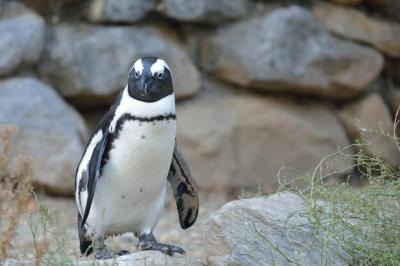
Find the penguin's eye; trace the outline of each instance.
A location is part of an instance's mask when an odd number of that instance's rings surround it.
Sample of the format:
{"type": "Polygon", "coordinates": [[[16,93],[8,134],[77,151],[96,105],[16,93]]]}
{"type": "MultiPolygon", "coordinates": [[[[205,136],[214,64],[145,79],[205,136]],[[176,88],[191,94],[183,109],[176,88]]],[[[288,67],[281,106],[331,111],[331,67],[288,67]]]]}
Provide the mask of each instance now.
{"type": "Polygon", "coordinates": [[[140,73],[137,71],[135,71],[135,78],[139,78],[140,77],[140,73]]]}
{"type": "Polygon", "coordinates": [[[163,75],[163,72],[158,72],[160,73],[156,73],[158,74],[156,75],[158,79],[162,79],[163,75]]]}

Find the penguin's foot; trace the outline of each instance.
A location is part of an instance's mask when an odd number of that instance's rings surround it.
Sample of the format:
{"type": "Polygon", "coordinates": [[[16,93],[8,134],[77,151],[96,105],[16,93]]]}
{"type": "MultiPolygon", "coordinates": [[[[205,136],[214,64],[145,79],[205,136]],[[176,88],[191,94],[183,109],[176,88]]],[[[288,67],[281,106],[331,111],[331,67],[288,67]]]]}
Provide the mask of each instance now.
{"type": "Polygon", "coordinates": [[[125,255],[130,254],[130,252],[126,250],[122,250],[117,252],[117,256],[121,256],[125,255]]]}
{"type": "Polygon", "coordinates": [[[102,248],[96,248],[94,252],[95,258],[96,259],[104,260],[105,259],[109,259],[114,257],[114,254],[111,249],[105,246],[102,248]]]}
{"type": "Polygon", "coordinates": [[[104,238],[98,238],[93,242],[93,246],[95,259],[101,259],[101,260],[113,258],[115,255],[111,249],[104,244],[104,238]]]}
{"type": "Polygon", "coordinates": [[[130,252],[126,250],[122,250],[115,253],[109,248],[105,246],[101,249],[99,249],[95,250],[95,257],[96,259],[100,259],[102,260],[125,255],[130,254],[130,252]]]}
{"type": "Polygon", "coordinates": [[[183,254],[185,254],[185,251],[181,248],[177,246],[155,242],[140,242],[138,245],[138,249],[143,250],[156,250],[161,252],[170,256],[172,256],[176,253],[183,254]]]}
{"type": "Polygon", "coordinates": [[[177,246],[166,244],[158,243],[153,234],[151,233],[149,234],[144,234],[139,237],[139,241],[138,246],[137,245],[138,250],[156,250],[161,252],[170,256],[172,256],[176,253],[183,254],[185,254],[185,251],[181,248],[177,246]]]}

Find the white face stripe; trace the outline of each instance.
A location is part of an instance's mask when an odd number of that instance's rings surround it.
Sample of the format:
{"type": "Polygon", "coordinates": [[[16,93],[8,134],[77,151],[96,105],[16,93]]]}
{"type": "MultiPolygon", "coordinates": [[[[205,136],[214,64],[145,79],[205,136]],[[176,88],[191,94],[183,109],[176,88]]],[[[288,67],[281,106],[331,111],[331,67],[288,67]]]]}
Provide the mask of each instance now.
{"type": "Polygon", "coordinates": [[[142,61],[142,59],[138,59],[134,64],[133,66],[131,70],[132,72],[132,69],[133,69],[141,75],[143,71],[144,67],[142,61]]]}
{"type": "Polygon", "coordinates": [[[155,73],[164,73],[164,69],[167,68],[170,72],[170,69],[168,65],[161,59],[157,59],[157,61],[152,65],[150,70],[153,76],[155,73]]]}

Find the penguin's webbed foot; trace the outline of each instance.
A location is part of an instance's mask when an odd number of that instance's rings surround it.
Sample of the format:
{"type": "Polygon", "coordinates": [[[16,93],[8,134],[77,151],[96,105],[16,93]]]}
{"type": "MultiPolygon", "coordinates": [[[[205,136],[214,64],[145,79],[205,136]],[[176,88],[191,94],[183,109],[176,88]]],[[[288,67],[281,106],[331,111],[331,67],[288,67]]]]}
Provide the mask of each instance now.
{"type": "Polygon", "coordinates": [[[100,259],[102,260],[125,255],[130,254],[130,252],[126,250],[122,250],[117,252],[114,252],[109,248],[105,246],[103,248],[95,250],[95,259],[100,259]]]}
{"type": "Polygon", "coordinates": [[[113,253],[111,249],[105,246],[103,247],[105,248],[99,248],[95,249],[94,253],[96,261],[97,260],[103,260],[113,258],[115,254],[113,253]]]}
{"type": "Polygon", "coordinates": [[[185,254],[185,251],[181,248],[177,246],[155,242],[142,242],[138,244],[138,249],[143,250],[156,250],[161,252],[170,256],[172,256],[176,253],[183,254],[185,254]]]}
{"type": "Polygon", "coordinates": [[[126,255],[131,253],[127,250],[122,250],[117,252],[117,256],[121,256],[126,255]]]}
{"type": "Polygon", "coordinates": [[[163,244],[158,242],[157,241],[152,233],[148,234],[144,234],[139,237],[139,242],[137,248],[140,250],[156,250],[161,252],[170,256],[172,256],[176,253],[183,254],[185,254],[185,251],[181,248],[177,246],[167,244],[163,244]]]}
{"type": "Polygon", "coordinates": [[[93,246],[95,259],[101,259],[101,260],[113,258],[115,255],[113,251],[108,247],[105,245],[104,240],[103,238],[98,238],[93,242],[93,246]]]}

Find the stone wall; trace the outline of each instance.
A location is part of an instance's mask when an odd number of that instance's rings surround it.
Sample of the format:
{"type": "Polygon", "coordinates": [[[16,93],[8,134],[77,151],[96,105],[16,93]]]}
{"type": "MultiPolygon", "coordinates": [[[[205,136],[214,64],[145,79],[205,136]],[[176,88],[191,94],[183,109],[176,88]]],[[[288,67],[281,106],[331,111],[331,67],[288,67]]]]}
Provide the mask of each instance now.
{"type": "MultiPolygon", "coordinates": [[[[69,195],[73,192],[74,171],[89,135],[120,89],[124,87],[130,67],[138,57],[152,55],[164,58],[172,68],[175,90],[178,102],[178,140],[191,165],[200,187],[207,189],[226,189],[261,186],[265,191],[273,191],[277,184],[277,173],[282,165],[295,168],[301,171],[311,171],[324,156],[359,139],[373,142],[364,152],[380,154],[390,165],[399,166],[400,158],[391,141],[382,135],[376,135],[362,129],[392,131],[393,115],[400,103],[400,1],[372,0],[298,1],[214,0],[60,0],[28,0],[20,1],[0,0],[0,124],[12,124],[18,127],[16,152],[29,154],[34,158],[35,184],[51,193],[69,195]]],[[[352,161],[334,162],[337,169],[351,169],[352,161]]]]}

